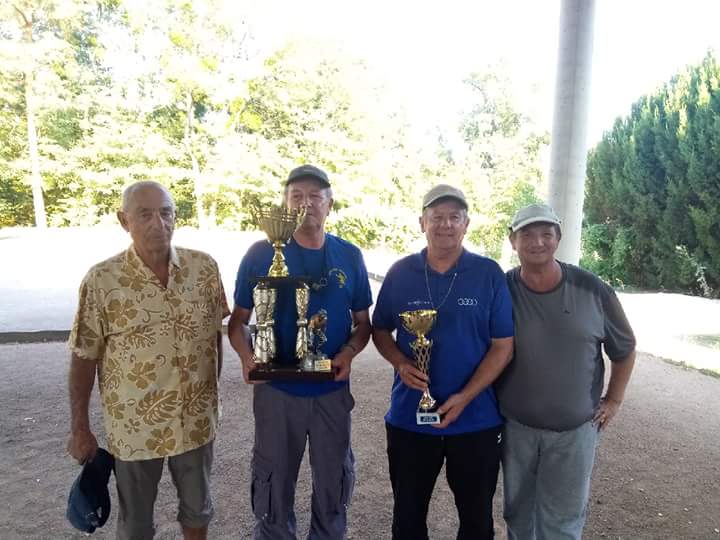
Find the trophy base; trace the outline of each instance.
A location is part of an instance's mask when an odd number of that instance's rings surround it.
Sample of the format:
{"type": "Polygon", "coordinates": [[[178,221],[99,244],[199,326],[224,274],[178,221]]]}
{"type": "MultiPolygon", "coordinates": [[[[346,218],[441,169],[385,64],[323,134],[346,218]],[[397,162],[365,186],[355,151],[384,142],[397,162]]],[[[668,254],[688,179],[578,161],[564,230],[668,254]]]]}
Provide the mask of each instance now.
{"type": "Polygon", "coordinates": [[[270,363],[268,364],[261,364],[249,372],[248,377],[250,381],[287,381],[310,382],[322,382],[334,380],[335,374],[331,369],[325,370],[320,370],[316,368],[312,370],[303,370],[300,365],[279,365],[270,363]]]}
{"type": "Polygon", "coordinates": [[[437,407],[432,408],[434,409],[424,410],[418,407],[416,414],[416,421],[417,425],[436,425],[441,423],[441,415],[437,411],[437,407]]]}

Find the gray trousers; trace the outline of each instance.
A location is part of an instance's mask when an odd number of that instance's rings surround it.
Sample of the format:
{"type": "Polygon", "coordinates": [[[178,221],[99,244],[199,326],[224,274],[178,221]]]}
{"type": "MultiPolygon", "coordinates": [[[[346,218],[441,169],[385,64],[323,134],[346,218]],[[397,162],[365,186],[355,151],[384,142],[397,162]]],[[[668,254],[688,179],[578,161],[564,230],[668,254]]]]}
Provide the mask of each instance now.
{"type": "MultiPolygon", "coordinates": [[[[154,506],[158,491],[158,484],[161,478],[165,459],[161,458],[137,461],[124,461],[115,458],[115,472],[119,506],[116,536],[117,540],[151,540],[154,536],[154,506]]],[[[167,458],[168,468],[177,491],[179,500],[177,519],[183,525],[190,528],[206,528],[214,514],[210,491],[210,477],[213,459],[213,441],[192,451],[167,458]]]]}
{"type": "Polygon", "coordinates": [[[256,518],[254,536],[255,540],[296,540],[296,520],[294,510],[295,489],[299,468],[308,441],[312,475],[311,521],[308,539],[313,540],[339,540],[345,538],[347,523],[347,510],[354,486],[354,459],[350,445],[350,413],[355,403],[347,386],[331,393],[315,397],[300,397],[291,395],[265,384],[254,386],[255,443],[253,452],[251,498],[253,512],[256,518]]]}
{"type": "Polygon", "coordinates": [[[588,498],[598,436],[597,428],[590,421],[573,430],[560,432],[532,428],[508,419],[505,426],[502,450],[502,466],[504,485],[504,517],[507,527],[508,540],[580,540],[585,522],[588,498]]]}

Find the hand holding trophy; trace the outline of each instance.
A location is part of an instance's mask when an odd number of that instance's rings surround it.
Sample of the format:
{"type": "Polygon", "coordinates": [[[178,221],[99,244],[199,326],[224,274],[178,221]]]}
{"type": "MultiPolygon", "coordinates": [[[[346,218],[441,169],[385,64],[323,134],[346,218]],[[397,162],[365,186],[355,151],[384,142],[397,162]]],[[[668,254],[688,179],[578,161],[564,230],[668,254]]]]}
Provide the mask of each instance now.
{"type": "MultiPolygon", "coordinates": [[[[417,366],[425,375],[429,375],[430,352],[433,342],[425,337],[434,324],[437,314],[437,310],[432,309],[428,310],[413,310],[400,313],[400,317],[404,328],[418,338],[411,342],[410,346],[413,351],[417,366]]],[[[438,424],[442,421],[437,411],[437,402],[431,396],[428,388],[422,394],[416,415],[417,425],[438,424]]]]}

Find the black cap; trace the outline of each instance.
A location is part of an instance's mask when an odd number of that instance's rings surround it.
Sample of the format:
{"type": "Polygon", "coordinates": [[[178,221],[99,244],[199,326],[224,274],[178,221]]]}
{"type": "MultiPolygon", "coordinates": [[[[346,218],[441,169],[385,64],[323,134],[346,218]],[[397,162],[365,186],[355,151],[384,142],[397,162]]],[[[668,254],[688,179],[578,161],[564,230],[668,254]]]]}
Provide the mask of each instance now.
{"type": "Polygon", "coordinates": [[[99,447],[93,460],[85,463],[79,475],[73,484],[69,495],[66,516],[68,520],[76,529],[88,533],[94,532],[96,528],[101,527],[105,524],[109,516],[111,507],[108,486],[109,479],[114,467],[114,457],[105,450],[99,447]]]}
{"type": "Polygon", "coordinates": [[[321,183],[325,188],[329,188],[331,185],[327,174],[319,168],[312,165],[308,165],[306,164],[293,169],[289,174],[285,184],[288,185],[294,182],[308,178],[314,179],[321,183]]]}

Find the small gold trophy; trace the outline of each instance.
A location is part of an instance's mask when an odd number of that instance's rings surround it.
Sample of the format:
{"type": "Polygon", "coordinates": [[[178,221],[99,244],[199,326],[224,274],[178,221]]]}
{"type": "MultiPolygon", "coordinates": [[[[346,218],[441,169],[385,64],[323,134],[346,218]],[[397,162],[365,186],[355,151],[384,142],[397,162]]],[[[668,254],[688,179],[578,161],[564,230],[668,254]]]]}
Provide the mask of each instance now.
{"type": "Polygon", "coordinates": [[[331,360],[320,349],[327,341],[326,331],[327,323],[327,313],[325,309],[321,309],[311,317],[308,323],[308,342],[310,350],[308,356],[308,369],[323,372],[330,372],[332,369],[331,360]]]}
{"type": "MultiPolygon", "coordinates": [[[[429,374],[430,353],[433,342],[425,337],[432,327],[436,319],[437,311],[433,309],[406,311],[399,314],[404,327],[410,333],[418,338],[411,342],[410,346],[414,354],[417,366],[425,375],[429,374]]],[[[422,394],[416,415],[417,425],[438,424],[442,421],[437,411],[436,400],[431,397],[428,387],[422,394]]]]}
{"type": "Polygon", "coordinates": [[[269,277],[288,277],[288,270],[282,253],[282,249],[290,239],[295,231],[303,221],[306,210],[304,206],[297,209],[291,209],[284,205],[271,205],[267,207],[257,207],[252,210],[254,220],[267,236],[274,249],[273,260],[268,272],[269,277]]]}

